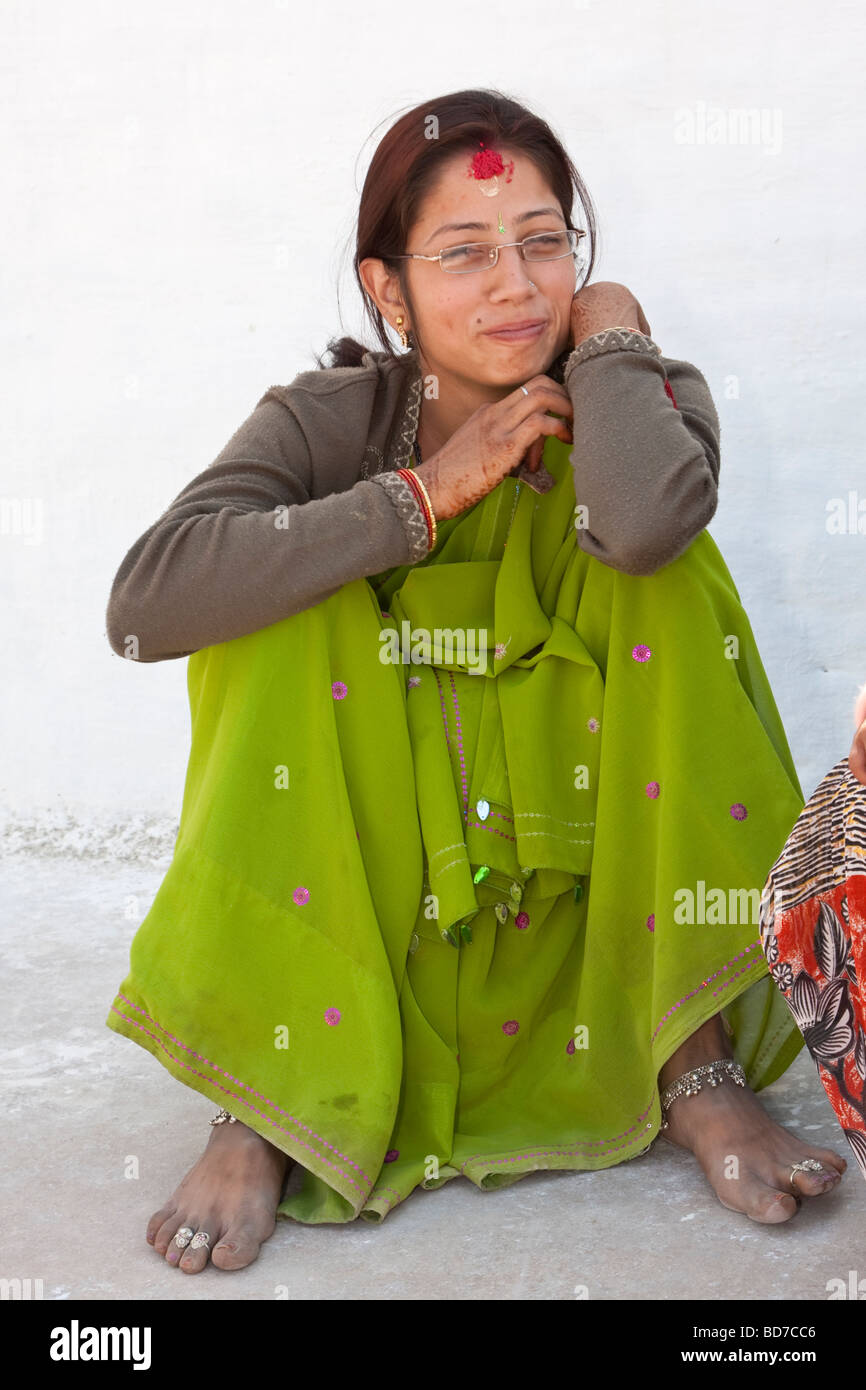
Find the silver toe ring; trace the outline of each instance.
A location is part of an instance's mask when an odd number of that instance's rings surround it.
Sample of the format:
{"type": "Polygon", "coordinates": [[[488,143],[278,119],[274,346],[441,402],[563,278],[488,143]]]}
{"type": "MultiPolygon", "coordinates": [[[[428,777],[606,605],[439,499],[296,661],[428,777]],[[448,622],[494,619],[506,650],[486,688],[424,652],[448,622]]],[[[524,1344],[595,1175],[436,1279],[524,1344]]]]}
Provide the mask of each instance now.
{"type": "Polygon", "coordinates": [[[819,1161],[809,1158],[798,1163],[791,1165],[789,1181],[793,1191],[799,1195],[798,1190],[794,1184],[794,1175],[797,1171],[820,1172],[824,1172],[824,1166],[819,1161]]]}

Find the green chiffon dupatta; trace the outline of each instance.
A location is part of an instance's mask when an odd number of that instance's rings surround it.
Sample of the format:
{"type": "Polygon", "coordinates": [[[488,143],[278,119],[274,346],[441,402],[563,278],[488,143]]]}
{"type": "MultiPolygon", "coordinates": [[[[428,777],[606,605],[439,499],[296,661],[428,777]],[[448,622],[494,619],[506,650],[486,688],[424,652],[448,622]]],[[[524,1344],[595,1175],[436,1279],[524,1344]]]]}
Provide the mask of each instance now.
{"type": "Polygon", "coordinates": [[[431,1189],[461,1174],[484,1188],[504,1185],[537,1168],[602,1168],[643,1153],[659,1129],[657,1072],[676,1048],[708,1018],[722,1010],[750,1086],[759,1090],[781,1075],[804,1044],[761,952],[757,925],[760,890],[804,804],[795,768],[748,620],[718,548],[705,530],[679,559],[648,578],[625,575],[579,550],[570,446],[549,437],[543,459],[557,486],[540,497],[509,477],[468,512],[440,523],[436,550],[422,562],[350,583],[316,606],[250,635],[197,652],[187,660],[192,735],[179,832],[171,865],[131,945],[130,970],[108,1014],[107,1026],[146,1047],[174,1077],[221,1105],[295,1159],[303,1171],[278,1213],[305,1222],[379,1220],[420,1185],[431,1189]]]}

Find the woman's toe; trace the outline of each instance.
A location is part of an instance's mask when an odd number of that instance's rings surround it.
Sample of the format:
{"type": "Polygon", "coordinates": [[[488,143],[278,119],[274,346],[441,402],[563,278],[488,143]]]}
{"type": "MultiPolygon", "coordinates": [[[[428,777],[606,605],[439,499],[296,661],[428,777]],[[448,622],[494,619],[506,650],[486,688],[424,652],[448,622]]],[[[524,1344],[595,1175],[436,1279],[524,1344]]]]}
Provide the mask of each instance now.
{"type": "Polygon", "coordinates": [[[758,1223],[773,1224],[791,1219],[799,1209],[802,1199],[791,1193],[761,1183],[752,1194],[752,1199],[746,1214],[758,1223]]]}
{"type": "Polygon", "coordinates": [[[833,1150],[821,1148],[818,1148],[811,1151],[813,1155],[826,1166],[834,1167],[840,1174],[844,1173],[848,1166],[847,1159],[841,1154],[833,1150]]]}
{"type": "Polygon", "coordinates": [[[256,1231],[249,1225],[239,1223],[230,1227],[214,1247],[212,1255],[212,1263],[220,1268],[230,1270],[241,1268],[251,1263],[257,1258],[262,1243],[256,1231]]]}
{"type": "Polygon", "coordinates": [[[180,1251],[173,1239],[175,1234],[185,1223],[183,1219],[183,1213],[179,1210],[175,1210],[160,1226],[154,1238],[153,1247],[159,1254],[167,1258],[171,1251],[175,1253],[176,1259],[170,1262],[176,1263],[180,1256],[180,1251]]]}
{"type": "Polygon", "coordinates": [[[785,1172],[780,1166],[777,1177],[779,1188],[789,1188],[793,1185],[801,1196],[816,1196],[837,1185],[841,1176],[835,1168],[825,1167],[820,1172],[811,1170],[798,1170],[793,1173],[790,1164],[785,1172]]]}
{"type": "Polygon", "coordinates": [[[822,1164],[826,1169],[842,1174],[848,1167],[846,1158],[841,1154],[828,1148],[807,1146],[800,1141],[802,1147],[798,1159],[791,1158],[791,1162],[798,1161],[803,1161],[808,1158],[816,1160],[822,1164]]]}
{"type": "Polygon", "coordinates": [[[776,1183],[768,1172],[769,1181],[743,1164],[736,1178],[730,1177],[725,1182],[712,1183],[718,1199],[729,1210],[745,1214],[755,1221],[766,1223],[776,1223],[790,1219],[797,1212],[801,1199],[780,1190],[784,1184],[784,1176],[776,1183]]]}
{"type": "Polygon", "coordinates": [[[151,1216],[146,1229],[146,1239],[149,1244],[153,1245],[160,1228],[172,1216],[176,1209],[174,1203],[169,1203],[151,1216]]]}
{"type": "Polygon", "coordinates": [[[190,1243],[183,1252],[177,1265],[186,1273],[197,1273],[205,1266],[209,1257],[209,1246],[203,1246],[194,1247],[190,1243]]]}
{"type": "Polygon", "coordinates": [[[213,1245],[221,1238],[222,1228],[216,1213],[211,1213],[196,1222],[190,1221],[185,1224],[196,1233],[208,1233],[210,1238],[208,1244],[196,1245],[191,1241],[182,1252],[178,1265],[185,1273],[197,1273],[208,1263],[213,1245]]]}

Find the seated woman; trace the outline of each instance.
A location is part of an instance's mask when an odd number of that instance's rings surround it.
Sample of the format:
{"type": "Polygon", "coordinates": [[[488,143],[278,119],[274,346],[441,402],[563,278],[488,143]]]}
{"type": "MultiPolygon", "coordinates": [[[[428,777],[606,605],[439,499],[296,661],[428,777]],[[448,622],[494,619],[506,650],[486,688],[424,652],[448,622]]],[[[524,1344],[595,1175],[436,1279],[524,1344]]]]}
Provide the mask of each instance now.
{"type": "Polygon", "coordinates": [[[146,662],[187,656],[193,738],[173,862],[132,944],[130,967],[106,1023],[151,1052],[174,1078],[220,1103],[205,1152],[146,1228],[155,1251],[188,1272],[249,1265],[281,1216],[307,1223],[381,1219],[415,1190],[465,1176],[482,1188],[505,1186],[538,1169],[599,1170],[645,1154],[658,1134],[694,1153],[721,1203],[760,1222],[780,1222],[840,1180],[846,1159],[775,1126],[755,1096],[791,1064],[804,1042],[769,974],[756,933],[760,886],[804,803],[783,729],[738,591],[706,527],[717,506],[719,418],[701,372],[660,352],[639,303],[622,284],[585,284],[596,255],[593,204],[569,156],[544,120],[497,92],[463,91],[421,104],[397,122],[377,147],[361,195],[354,270],[384,351],[340,339],[330,365],[269,389],[212,466],[196,477],[123,559],[108,608],[112,649],[146,662]],[[397,329],[405,352],[391,350],[385,324],[397,329]]]}

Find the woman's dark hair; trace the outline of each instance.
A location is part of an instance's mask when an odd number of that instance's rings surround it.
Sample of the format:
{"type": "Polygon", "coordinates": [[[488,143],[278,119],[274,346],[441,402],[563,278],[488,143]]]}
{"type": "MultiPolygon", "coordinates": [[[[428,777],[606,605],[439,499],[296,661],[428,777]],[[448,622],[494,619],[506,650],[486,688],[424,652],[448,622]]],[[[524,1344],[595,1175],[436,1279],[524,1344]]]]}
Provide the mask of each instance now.
{"type": "MultiPolygon", "coordinates": [[[[546,121],[497,90],[471,89],[445,95],[412,108],[393,125],[377,146],[365,178],[360,200],[353,268],[368,316],[384,352],[396,359],[381,312],[364,287],[358,267],[366,257],[378,257],[398,275],[402,293],[414,325],[415,317],[407,284],[408,261],[391,259],[405,252],[407,237],[424,197],[435,182],[443,162],[461,150],[476,153],[482,141],[487,148],[501,146],[521,151],[533,161],[556,195],[568,226],[573,224],[572,213],[575,193],[584,212],[590,252],[583,282],[588,280],[595,262],[597,222],[592,200],[575,166],[546,121]]],[[[332,360],[316,359],[318,368],[357,366],[369,348],[348,336],[330,339],[325,350],[332,360]]],[[[418,345],[417,332],[413,331],[413,347],[418,345]]]]}

